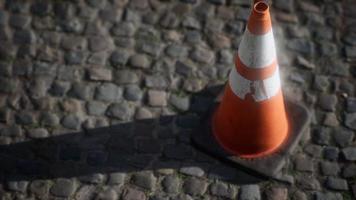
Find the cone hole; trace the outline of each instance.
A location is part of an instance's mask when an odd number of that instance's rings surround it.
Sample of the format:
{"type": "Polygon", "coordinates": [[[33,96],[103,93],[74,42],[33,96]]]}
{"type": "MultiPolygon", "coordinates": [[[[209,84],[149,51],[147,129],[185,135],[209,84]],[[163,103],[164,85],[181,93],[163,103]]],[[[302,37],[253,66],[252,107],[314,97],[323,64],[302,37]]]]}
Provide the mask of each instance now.
{"type": "Polygon", "coordinates": [[[261,2],[257,2],[254,6],[254,10],[259,13],[263,13],[268,10],[269,7],[267,3],[265,2],[259,1],[261,2]]]}

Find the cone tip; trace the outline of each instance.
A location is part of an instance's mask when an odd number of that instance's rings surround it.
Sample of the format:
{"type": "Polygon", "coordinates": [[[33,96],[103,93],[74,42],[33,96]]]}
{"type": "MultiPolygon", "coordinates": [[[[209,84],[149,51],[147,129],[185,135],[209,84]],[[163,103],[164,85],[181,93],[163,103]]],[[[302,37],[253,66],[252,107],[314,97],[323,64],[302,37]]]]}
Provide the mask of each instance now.
{"type": "Polygon", "coordinates": [[[254,5],[254,12],[258,13],[259,14],[264,14],[268,13],[269,9],[269,5],[266,2],[262,1],[257,1],[254,5]]]}
{"type": "Polygon", "coordinates": [[[262,0],[256,0],[253,6],[251,15],[248,22],[248,28],[251,33],[258,34],[264,34],[268,32],[271,28],[271,23],[269,11],[269,6],[267,2],[262,0]]]}

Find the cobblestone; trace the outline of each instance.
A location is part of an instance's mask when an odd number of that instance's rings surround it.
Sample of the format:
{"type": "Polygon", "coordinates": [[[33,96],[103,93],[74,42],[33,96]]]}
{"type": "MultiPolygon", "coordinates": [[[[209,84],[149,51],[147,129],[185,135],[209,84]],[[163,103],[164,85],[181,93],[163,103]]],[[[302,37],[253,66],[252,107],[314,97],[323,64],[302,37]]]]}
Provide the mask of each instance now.
{"type": "Polygon", "coordinates": [[[338,190],[346,190],[348,189],[348,185],[346,180],[345,179],[341,179],[337,178],[328,177],[326,183],[327,187],[331,189],[338,190]]]}
{"type": "Polygon", "coordinates": [[[34,195],[41,196],[45,197],[46,196],[49,194],[49,190],[50,186],[49,182],[44,180],[34,180],[30,185],[29,189],[34,195]]]}
{"type": "Polygon", "coordinates": [[[325,193],[317,192],[315,195],[315,199],[318,200],[330,200],[332,199],[339,200],[343,199],[342,195],[339,193],[333,193],[329,192],[325,193]]]}
{"type": "Polygon", "coordinates": [[[113,189],[109,189],[111,188],[107,189],[106,189],[102,191],[98,194],[96,198],[99,199],[111,200],[115,200],[118,199],[118,195],[116,191],[113,189]]]}
{"type": "Polygon", "coordinates": [[[79,200],[84,200],[94,198],[95,194],[95,186],[91,185],[84,185],[82,186],[78,189],[78,190],[75,195],[75,198],[79,200]]]}
{"type": "Polygon", "coordinates": [[[62,120],[61,122],[63,126],[69,129],[73,129],[77,130],[79,129],[81,124],[81,120],[80,117],[74,114],[70,114],[70,115],[65,116],[62,120]]]}
{"type": "Polygon", "coordinates": [[[212,194],[216,196],[223,197],[227,198],[232,199],[235,197],[236,193],[235,189],[232,187],[230,187],[226,184],[218,182],[218,183],[213,184],[210,186],[210,190],[212,194]]]}
{"type": "Polygon", "coordinates": [[[28,134],[30,138],[44,138],[49,136],[49,134],[47,130],[48,129],[40,128],[34,128],[36,129],[32,129],[28,131],[28,134]]]}
{"type": "Polygon", "coordinates": [[[117,70],[115,74],[115,82],[118,84],[124,84],[137,83],[139,80],[139,76],[134,71],[126,70],[117,70]]]}
{"type": "Polygon", "coordinates": [[[76,184],[71,180],[67,179],[58,179],[52,187],[51,186],[50,192],[54,195],[60,197],[69,197],[74,194],[76,188],[76,184]]]}
{"type": "Polygon", "coordinates": [[[0,178],[0,199],[158,199],[162,200],[221,199],[355,199],[356,187],[352,180],[355,176],[355,137],[356,123],[355,72],[354,68],[355,54],[354,1],[325,1],[318,4],[314,1],[274,0],[270,8],[285,96],[290,96],[308,107],[313,118],[308,132],[296,148],[297,152],[286,161],[289,165],[283,171],[288,178],[288,186],[278,182],[257,183],[253,185],[235,183],[237,179],[244,179],[238,169],[226,165],[194,149],[189,139],[200,123],[201,117],[210,107],[215,97],[211,88],[226,82],[251,11],[251,0],[192,0],[170,1],[145,0],[119,1],[108,0],[58,1],[0,1],[0,61],[0,178]]]}
{"type": "Polygon", "coordinates": [[[335,161],[339,158],[339,154],[340,152],[338,148],[331,146],[327,146],[329,147],[325,147],[323,153],[325,159],[326,157],[326,159],[331,161],[335,161]]]}
{"type": "Polygon", "coordinates": [[[120,172],[116,173],[111,173],[108,181],[108,184],[113,185],[123,185],[125,181],[126,174],[125,173],[121,173],[120,172]]]}
{"type": "Polygon", "coordinates": [[[318,102],[321,108],[327,111],[335,111],[336,108],[335,107],[337,104],[337,97],[334,95],[327,95],[323,94],[319,96],[319,100],[318,102]]]}
{"type": "Polygon", "coordinates": [[[100,86],[96,89],[95,98],[97,100],[105,101],[110,102],[116,102],[121,100],[123,91],[122,92],[122,88],[116,86],[116,85],[109,83],[104,83],[104,84],[100,86]]]}
{"type": "Polygon", "coordinates": [[[153,90],[149,90],[148,93],[148,101],[149,105],[154,106],[166,106],[167,104],[167,96],[166,92],[162,91],[153,90]]]}
{"type": "Polygon", "coordinates": [[[288,190],[289,189],[285,188],[274,187],[269,190],[267,190],[266,195],[267,199],[270,200],[287,200],[288,198],[288,190]]]}
{"type": "Polygon", "coordinates": [[[89,73],[89,78],[90,80],[99,81],[111,81],[112,79],[112,74],[111,70],[103,68],[93,68],[95,69],[91,69],[87,72],[89,73]]]}
{"type": "Polygon", "coordinates": [[[335,142],[341,147],[345,147],[349,146],[352,142],[354,138],[354,133],[351,131],[344,129],[337,129],[333,131],[333,134],[335,142]]]}
{"type": "Polygon", "coordinates": [[[82,182],[90,184],[99,184],[103,183],[103,182],[105,179],[105,175],[98,173],[93,173],[95,174],[91,174],[79,177],[79,180],[82,182]]]}
{"type": "Polygon", "coordinates": [[[349,128],[354,129],[352,130],[356,130],[356,113],[352,113],[350,114],[346,114],[345,119],[345,125],[349,128]]]}
{"type": "Polygon", "coordinates": [[[15,191],[18,192],[25,193],[27,189],[27,187],[29,183],[28,181],[9,181],[8,183],[7,181],[7,186],[9,190],[15,191]]]}
{"type": "Polygon", "coordinates": [[[177,193],[179,192],[180,182],[179,178],[178,177],[173,175],[168,175],[170,176],[167,176],[163,179],[162,184],[163,187],[165,192],[170,193],[177,193]]]}
{"type": "Polygon", "coordinates": [[[182,167],[181,169],[180,167],[180,171],[179,169],[180,173],[182,173],[188,175],[200,177],[204,175],[204,170],[198,167],[182,167]]]}
{"type": "Polygon", "coordinates": [[[123,200],[134,200],[139,199],[146,200],[147,198],[144,192],[131,188],[127,188],[129,189],[124,190],[122,197],[123,200]]]}
{"type": "Polygon", "coordinates": [[[138,185],[139,186],[152,191],[154,190],[156,186],[156,182],[157,180],[155,176],[152,173],[148,172],[139,172],[141,173],[134,174],[133,179],[134,184],[138,185]]]}
{"type": "Polygon", "coordinates": [[[125,99],[129,100],[130,101],[139,101],[141,100],[143,96],[143,92],[139,86],[135,85],[129,85],[125,87],[125,90],[124,95],[125,99]]]}
{"type": "Polygon", "coordinates": [[[185,193],[192,195],[202,195],[207,189],[208,184],[204,181],[196,178],[189,178],[184,182],[183,186],[183,190],[184,188],[185,193]]]}
{"type": "Polygon", "coordinates": [[[295,166],[296,170],[300,171],[313,172],[314,170],[313,162],[311,162],[311,159],[305,156],[298,155],[296,159],[295,160],[295,166]]]}
{"type": "Polygon", "coordinates": [[[346,160],[353,161],[355,161],[356,159],[356,147],[346,147],[348,148],[344,148],[342,151],[343,154],[346,160]]]}
{"type": "Polygon", "coordinates": [[[354,164],[350,164],[346,166],[345,166],[343,170],[343,174],[342,172],[344,178],[348,178],[355,177],[356,175],[356,165],[354,164]]]}
{"type": "Polygon", "coordinates": [[[106,112],[106,116],[107,115],[110,117],[112,117],[123,120],[128,120],[133,117],[134,111],[134,110],[132,106],[125,102],[121,102],[123,103],[117,103],[111,104],[106,112]]]}
{"type": "Polygon", "coordinates": [[[337,163],[327,162],[322,162],[320,166],[321,166],[321,170],[324,175],[335,175],[335,176],[339,174],[340,172],[340,168],[338,164],[337,163]]]}
{"type": "Polygon", "coordinates": [[[150,62],[147,57],[148,56],[146,56],[142,54],[136,54],[132,56],[129,61],[131,66],[138,68],[148,68],[150,64],[150,62]]]}
{"type": "Polygon", "coordinates": [[[249,200],[251,199],[256,200],[260,200],[261,198],[260,189],[258,185],[245,185],[240,188],[239,197],[239,199],[244,200],[249,200]]]}

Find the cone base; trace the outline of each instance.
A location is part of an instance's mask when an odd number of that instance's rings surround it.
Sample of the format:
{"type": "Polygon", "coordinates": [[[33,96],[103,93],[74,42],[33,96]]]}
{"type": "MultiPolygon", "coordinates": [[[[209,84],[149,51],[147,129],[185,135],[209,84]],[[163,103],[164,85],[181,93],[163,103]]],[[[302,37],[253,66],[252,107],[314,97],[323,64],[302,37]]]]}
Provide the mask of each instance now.
{"type": "Polygon", "coordinates": [[[310,120],[308,110],[303,106],[297,103],[291,101],[285,98],[286,109],[288,117],[290,120],[290,130],[288,134],[288,137],[284,143],[274,152],[265,156],[257,158],[245,158],[233,155],[224,149],[215,138],[212,129],[212,115],[219,104],[219,102],[214,104],[208,112],[202,119],[201,123],[197,130],[192,135],[192,143],[200,150],[222,161],[224,161],[237,166],[249,173],[253,175],[260,175],[276,179],[280,179],[280,172],[289,157],[297,146],[310,120]]]}

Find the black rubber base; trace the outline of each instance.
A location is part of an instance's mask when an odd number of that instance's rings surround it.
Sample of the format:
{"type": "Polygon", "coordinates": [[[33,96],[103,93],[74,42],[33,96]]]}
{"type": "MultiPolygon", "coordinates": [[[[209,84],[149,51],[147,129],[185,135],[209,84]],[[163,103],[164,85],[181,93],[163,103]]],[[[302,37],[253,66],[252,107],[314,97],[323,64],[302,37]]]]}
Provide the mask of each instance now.
{"type": "Polygon", "coordinates": [[[285,97],[286,108],[290,126],[290,131],[289,136],[282,146],[274,153],[270,155],[254,159],[245,159],[231,154],[224,150],[216,141],[211,130],[211,118],[212,114],[218,105],[220,103],[215,103],[207,114],[203,118],[200,126],[192,135],[193,144],[200,150],[223,161],[225,161],[236,165],[247,172],[253,175],[260,175],[276,179],[279,179],[281,174],[279,173],[285,164],[288,158],[296,147],[302,136],[305,129],[309,122],[309,114],[307,109],[302,105],[289,101],[285,97]]]}

